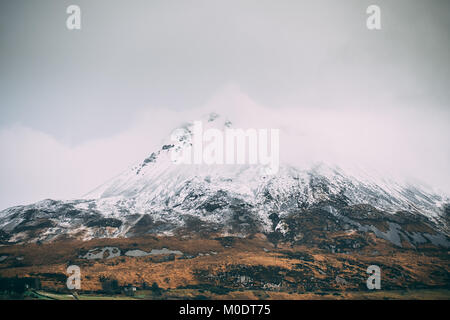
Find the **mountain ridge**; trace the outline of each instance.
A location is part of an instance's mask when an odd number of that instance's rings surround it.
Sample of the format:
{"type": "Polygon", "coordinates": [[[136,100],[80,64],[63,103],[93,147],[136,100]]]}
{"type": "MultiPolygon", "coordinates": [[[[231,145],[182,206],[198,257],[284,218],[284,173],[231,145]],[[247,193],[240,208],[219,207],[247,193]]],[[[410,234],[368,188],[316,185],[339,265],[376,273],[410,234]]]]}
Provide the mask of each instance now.
{"type": "MultiPolygon", "coordinates": [[[[153,234],[171,235],[178,232],[213,232],[243,236],[260,232],[271,236],[275,239],[296,241],[299,237],[295,234],[301,215],[315,213],[324,218],[318,224],[328,225],[334,220],[338,220],[338,229],[353,229],[363,232],[371,232],[401,247],[401,238],[414,246],[428,242],[439,246],[450,247],[448,227],[449,213],[448,198],[412,185],[405,185],[379,178],[350,174],[336,166],[317,164],[309,168],[282,165],[276,175],[265,175],[261,165],[190,165],[173,163],[170,153],[192,146],[192,123],[186,123],[181,127],[155,151],[142,161],[94,190],[81,199],[64,201],[46,200],[26,206],[16,206],[0,212],[0,240],[5,243],[47,241],[68,237],[87,240],[98,237],[125,237],[153,234]],[[359,209],[359,220],[376,218],[379,223],[388,225],[386,231],[369,224],[362,224],[354,217],[349,219],[348,210],[359,209]],[[398,222],[400,216],[427,231],[412,233],[404,230],[398,222]]],[[[213,113],[202,120],[206,128],[230,129],[232,122],[213,113]]]]}

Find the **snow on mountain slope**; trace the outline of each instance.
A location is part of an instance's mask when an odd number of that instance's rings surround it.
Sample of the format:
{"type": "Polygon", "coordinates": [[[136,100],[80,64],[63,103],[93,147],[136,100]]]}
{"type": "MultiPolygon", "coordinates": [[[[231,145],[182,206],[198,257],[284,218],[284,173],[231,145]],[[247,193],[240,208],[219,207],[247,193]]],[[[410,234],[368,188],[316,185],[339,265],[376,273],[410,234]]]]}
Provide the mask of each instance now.
{"type": "MultiPolygon", "coordinates": [[[[444,197],[413,186],[404,185],[382,178],[369,176],[367,173],[357,172],[348,173],[341,169],[323,164],[318,164],[310,168],[297,168],[285,165],[276,176],[263,175],[260,165],[192,165],[174,164],[169,156],[173,148],[187,148],[192,140],[189,124],[182,128],[186,134],[180,136],[178,141],[169,141],[159,150],[153,153],[139,165],[134,167],[86,196],[86,198],[97,198],[104,199],[117,197],[132,200],[136,209],[143,210],[163,204],[177,206],[191,190],[200,190],[206,194],[222,190],[251,202],[256,203],[263,190],[270,190],[271,194],[285,203],[296,190],[299,197],[296,201],[308,206],[339,195],[345,197],[349,204],[367,203],[379,209],[392,213],[399,210],[408,210],[422,213],[434,217],[440,214],[440,208],[445,201],[444,197]]],[[[217,116],[210,118],[207,128],[212,126],[211,122],[217,123],[216,127],[223,129],[225,125],[229,126],[230,122],[217,116]]]]}
{"type": "MultiPolygon", "coordinates": [[[[358,171],[348,172],[330,165],[318,164],[310,168],[300,168],[284,165],[276,175],[265,175],[261,165],[198,165],[174,164],[171,158],[171,152],[192,146],[192,123],[186,123],[174,133],[175,140],[169,139],[158,149],[141,162],[88,194],[82,199],[74,201],[60,201],[46,200],[27,206],[13,207],[0,212],[0,239],[6,242],[48,240],[60,237],[76,237],[81,238],[131,236],[149,233],[170,234],[182,228],[195,228],[205,225],[212,231],[244,235],[254,232],[272,233],[277,232],[288,233],[289,226],[282,224],[294,213],[332,206],[331,214],[352,206],[365,205],[371,208],[360,213],[366,215],[374,211],[381,212],[386,219],[398,212],[404,211],[426,219],[426,224],[437,232],[444,233],[437,242],[447,244],[448,228],[448,198],[418,187],[399,183],[358,171]]],[[[217,128],[222,130],[232,126],[231,122],[211,113],[203,122],[205,128],[217,128]]]]}

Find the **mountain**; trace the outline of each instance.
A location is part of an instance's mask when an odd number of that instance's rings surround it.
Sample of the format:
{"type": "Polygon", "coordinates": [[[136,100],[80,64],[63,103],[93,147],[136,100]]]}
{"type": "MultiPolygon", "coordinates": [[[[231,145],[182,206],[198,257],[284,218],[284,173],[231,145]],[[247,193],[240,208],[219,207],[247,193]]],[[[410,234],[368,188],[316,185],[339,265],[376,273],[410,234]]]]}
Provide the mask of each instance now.
{"type": "MultiPolygon", "coordinates": [[[[175,131],[173,139],[168,139],[144,160],[78,200],[45,200],[34,204],[9,208],[0,212],[0,241],[4,244],[28,242],[40,242],[71,238],[86,240],[98,238],[135,237],[149,234],[158,235],[199,235],[217,234],[244,237],[263,232],[272,242],[312,243],[327,248],[331,251],[353,249],[365,244],[364,236],[371,234],[398,247],[416,247],[425,246],[450,247],[449,234],[450,207],[448,198],[428,190],[421,186],[404,184],[358,171],[350,172],[334,166],[319,164],[306,168],[284,165],[273,175],[266,174],[262,165],[237,165],[175,164],[171,158],[171,151],[180,152],[193,145],[193,123],[186,123],[175,131]],[[326,234],[347,233],[362,234],[363,238],[335,244],[326,234]]],[[[204,128],[215,128],[221,130],[232,127],[232,123],[216,114],[209,114],[203,121],[204,128]]]]}
{"type": "MultiPolygon", "coordinates": [[[[402,183],[376,174],[319,163],[308,168],[283,164],[275,174],[269,174],[265,165],[215,165],[174,163],[172,156],[189,150],[195,145],[195,123],[185,123],[144,160],[77,200],[44,200],[30,205],[13,207],[0,212],[0,292],[6,292],[6,298],[16,297],[13,287],[28,297],[39,297],[43,294],[66,298],[73,292],[67,288],[67,266],[77,266],[82,270],[80,296],[115,298],[128,296],[130,288],[137,288],[140,298],[160,299],[320,299],[449,298],[450,271],[448,262],[450,207],[448,198],[420,185],[402,183]],[[374,266],[381,270],[381,290],[372,291],[367,287],[368,269],[374,266]]],[[[231,122],[214,113],[201,120],[204,128],[224,130],[234,128],[231,122]]]]}

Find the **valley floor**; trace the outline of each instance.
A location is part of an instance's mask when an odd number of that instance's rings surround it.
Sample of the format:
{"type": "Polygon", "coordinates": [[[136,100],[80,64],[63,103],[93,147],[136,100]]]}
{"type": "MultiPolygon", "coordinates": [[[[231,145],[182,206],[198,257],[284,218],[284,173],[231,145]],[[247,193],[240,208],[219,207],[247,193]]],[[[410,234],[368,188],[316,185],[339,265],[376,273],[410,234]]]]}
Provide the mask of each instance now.
{"type": "Polygon", "coordinates": [[[412,248],[400,248],[370,235],[360,241],[366,245],[356,248],[345,247],[345,239],[357,236],[352,234],[335,234],[331,240],[340,245],[339,252],[331,251],[327,246],[286,243],[273,243],[260,233],[247,238],[215,236],[205,237],[155,237],[104,239],[85,241],[66,240],[40,244],[19,244],[0,247],[0,298],[13,299],[165,299],[444,299],[450,299],[450,268],[448,251],[434,247],[412,248]],[[379,266],[381,271],[381,290],[367,290],[367,268],[372,265],[379,266]],[[75,291],[67,289],[68,265],[80,267],[81,277],[81,288],[75,291]]]}

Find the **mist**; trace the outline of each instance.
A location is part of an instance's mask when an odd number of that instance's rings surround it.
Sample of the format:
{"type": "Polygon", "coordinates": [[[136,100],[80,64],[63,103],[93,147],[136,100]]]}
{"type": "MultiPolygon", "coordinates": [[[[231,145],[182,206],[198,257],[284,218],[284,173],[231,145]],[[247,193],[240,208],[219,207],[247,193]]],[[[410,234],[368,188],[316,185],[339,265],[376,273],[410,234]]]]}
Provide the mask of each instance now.
{"type": "Polygon", "coordinates": [[[366,8],[374,2],[367,0],[269,1],[130,1],[77,1],[82,13],[81,30],[66,30],[66,9],[72,1],[37,1],[13,0],[0,3],[0,209],[50,198],[66,199],[79,197],[148,156],[182,122],[197,120],[210,111],[225,115],[239,128],[280,128],[280,162],[305,167],[317,162],[324,162],[344,167],[370,168],[393,178],[423,183],[450,194],[450,146],[448,142],[450,113],[450,42],[448,38],[450,2],[443,0],[422,1],[418,0],[376,1],[381,8],[382,30],[371,31],[366,28],[366,8]]]}
{"type": "Polygon", "coordinates": [[[0,207],[5,208],[13,205],[26,204],[48,198],[59,199],[71,199],[79,197],[143,160],[160,147],[174,129],[186,122],[198,120],[213,111],[232,122],[234,128],[280,129],[280,163],[306,168],[319,162],[346,168],[358,167],[375,171],[387,177],[404,181],[417,181],[449,194],[450,150],[448,143],[449,129],[447,125],[447,114],[429,113],[416,108],[413,113],[410,108],[381,107],[375,111],[363,111],[357,108],[321,109],[304,106],[274,109],[260,105],[233,84],[220,89],[201,107],[185,111],[173,111],[153,108],[136,114],[132,125],[118,134],[106,139],[98,139],[75,146],[66,145],[47,134],[19,125],[11,126],[0,131],[0,146],[2,150],[1,182],[0,187],[1,198],[0,207]]]}

